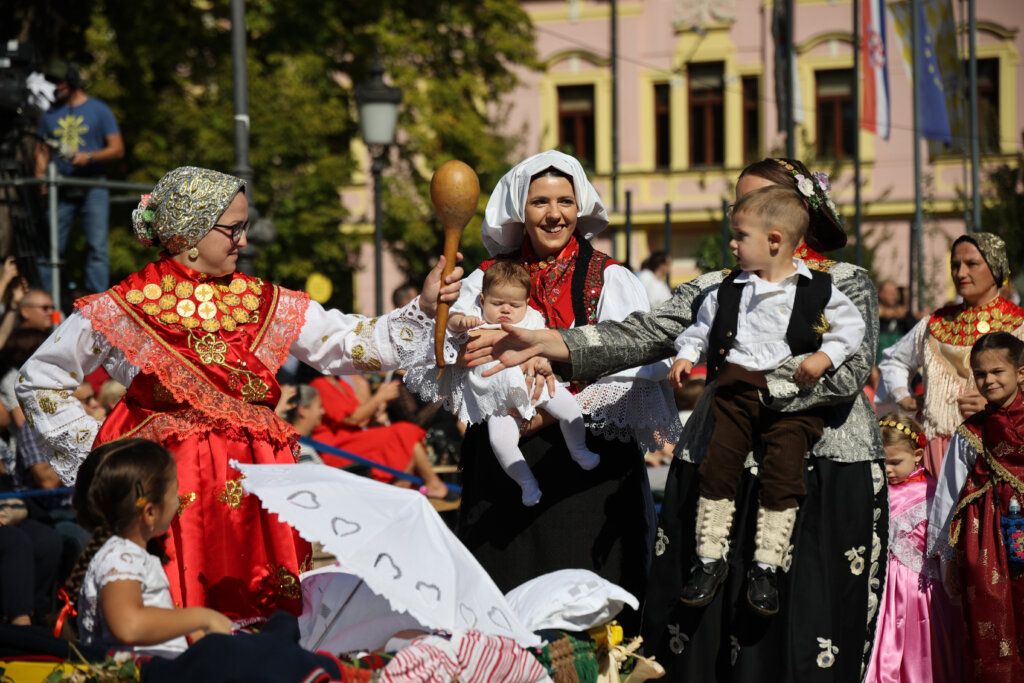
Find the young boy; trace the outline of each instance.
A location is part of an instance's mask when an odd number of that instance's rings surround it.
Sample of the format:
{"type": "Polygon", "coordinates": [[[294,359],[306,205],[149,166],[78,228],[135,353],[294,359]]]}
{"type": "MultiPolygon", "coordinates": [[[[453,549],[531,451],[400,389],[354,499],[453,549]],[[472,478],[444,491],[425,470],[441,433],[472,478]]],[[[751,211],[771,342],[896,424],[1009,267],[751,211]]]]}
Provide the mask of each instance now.
{"type": "Polygon", "coordinates": [[[778,413],[761,404],[758,388],[766,388],[765,375],[795,356],[810,354],[796,369],[794,381],[810,385],[851,356],[863,339],[865,324],[853,303],[833,286],[829,274],[812,271],[792,255],[808,230],[809,210],[805,199],[793,190],[773,185],[744,195],[732,209],[733,238],[730,245],[739,268],[703,301],[695,323],[676,339],[677,356],[668,377],[676,388],[702,354],[707,358],[709,383],[717,379],[712,406],[714,425],[706,458],[700,467],[700,489],[696,525],[696,558],[691,576],[683,588],[681,602],[692,607],[709,604],[727,572],[727,553],[737,490],[747,455],[756,443],[762,443],[764,455],[760,468],[761,489],[753,565],[748,572],[747,601],[761,615],[775,614],[779,608],[776,572],[788,553],[799,501],[804,496],[803,458],[823,432],[823,417],[816,411],[778,413]]]}

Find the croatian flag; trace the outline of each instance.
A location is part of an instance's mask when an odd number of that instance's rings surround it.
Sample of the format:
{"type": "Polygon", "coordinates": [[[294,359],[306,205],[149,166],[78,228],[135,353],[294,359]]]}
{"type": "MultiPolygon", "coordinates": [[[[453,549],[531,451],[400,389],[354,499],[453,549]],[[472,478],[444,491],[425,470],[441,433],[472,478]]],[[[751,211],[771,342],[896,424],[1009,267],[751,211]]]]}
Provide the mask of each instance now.
{"type": "Polygon", "coordinates": [[[861,60],[863,72],[863,83],[861,128],[870,132],[876,133],[883,139],[889,139],[890,117],[889,88],[887,66],[885,16],[885,0],[861,0],[861,60]]]}

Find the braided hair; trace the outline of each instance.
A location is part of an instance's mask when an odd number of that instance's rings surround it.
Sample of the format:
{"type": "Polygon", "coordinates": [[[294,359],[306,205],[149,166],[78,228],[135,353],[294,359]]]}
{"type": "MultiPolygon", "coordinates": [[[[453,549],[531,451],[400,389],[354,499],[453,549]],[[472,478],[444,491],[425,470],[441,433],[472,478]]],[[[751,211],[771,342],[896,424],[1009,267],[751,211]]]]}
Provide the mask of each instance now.
{"type": "MultiPolygon", "coordinates": [[[[93,535],[76,562],[67,582],[68,593],[72,601],[76,602],[90,562],[95,554],[110,537],[121,533],[136,519],[147,502],[156,503],[162,500],[175,475],[173,456],[159,444],[146,439],[133,438],[108,442],[93,450],[79,469],[72,504],[80,524],[93,535]]],[[[151,544],[146,549],[164,560],[161,544],[151,544]]]]}

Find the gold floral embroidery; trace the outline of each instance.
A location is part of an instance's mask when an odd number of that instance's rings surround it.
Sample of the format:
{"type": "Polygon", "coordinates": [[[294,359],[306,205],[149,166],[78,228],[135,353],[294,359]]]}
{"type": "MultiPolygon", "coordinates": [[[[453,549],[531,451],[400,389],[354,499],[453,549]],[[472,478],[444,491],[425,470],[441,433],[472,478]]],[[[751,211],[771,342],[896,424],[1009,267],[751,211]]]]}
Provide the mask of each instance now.
{"type": "Polygon", "coordinates": [[[228,290],[235,295],[239,295],[245,292],[247,288],[245,280],[238,278],[234,278],[228,286],[228,290]]]}
{"type": "Polygon", "coordinates": [[[161,310],[157,304],[152,302],[146,302],[142,307],[144,312],[150,315],[155,315],[159,314],[161,310]]]}
{"type": "Polygon", "coordinates": [[[165,274],[161,279],[161,283],[160,287],[163,292],[172,292],[175,288],[175,278],[170,274],[165,274]]]}
{"type": "Polygon", "coordinates": [[[220,319],[220,323],[223,330],[230,332],[235,330],[237,326],[237,322],[231,317],[226,315],[220,319]]]}
{"type": "Polygon", "coordinates": [[[208,334],[202,338],[195,341],[193,347],[200,359],[205,364],[213,364],[220,365],[225,363],[225,355],[227,351],[227,343],[217,339],[212,334],[208,334]]]}
{"type": "Polygon", "coordinates": [[[239,324],[244,324],[250,321],[252,317],[247,311],[241,308],[234,308],[232,311],[232,316],[239,324]]]}
{"type": "Polygon", "coordinates": [[[51,397],[43,395],[38,398],[37,402],[41,411],[46,414],[51,415],[56,413],[57,409],[57,403],[51,397]]]}
{"type": "Polygon", "coordinates": [[[233,293],[229,293],[224,296],[222,300],[225,304],[232,307],[237,306],[241,304],[241,300],[239,296],[233,293]]]}
{"type": "Polygon", "coordinates": [[[154,300],[159,299],[163,293],[161,287],[153,283],[149,283],[143,287],[143,293],[147,299],[154,300]]]}
{"type": "Polygon", "coordinates": [[[252,293],[258,297],[262,295],[262,290],[261,283],[257,281],[250,280],[247,284],[248,288],[252,293]]]}
{"type": "Polygon", "coordinates": [[[76,440],[78,444],[84,444],[91,443],[93,436],[91,430],[82,429],[77,432],[76,436],[76,440]]]}
{"type": "Polygon", "coordinates": [[[208,301],[203,301],[197,308],[198,316],[204,320],[212,319],[216,315],[217,311],[215,304],[208,301]]]}
{"type": "Polygon", "coordinates": [[[144,295],[142,291],[138,289],[131,289],[126,295],[126,301],[134,305],[141,304],[144,300],[144,295]]]}
{"type": "Polygon", "coordinates": [[[177,514],[180,517],[185,510],[196,500],[197,494],[194,492],[190,492],[183,495],[179,495],[179,506],[177,514]]]}
{"type": "Polygon", "coordinates": [[[158,319],[167,324],[174,324],[179,322],[181,318],[177,313],[173,311],[168,310],[161,313],[158,319]]]}
{"type": "Polygon", "coordinates": [[[201,326],[203,330],[209,333],[215,333],[219,331],[221,326],[219,321],[214,318],[210,318],[212,319],[203,320],[201,326]]]}
{"type": "Polygon", "coordinates": [[[276,589],[279,594],[287,598],[295,599],[299,599],[301,595],[300,583],[296,575],[283,566],[279,566],[276,572],[276,589]]]}
{"type": "Polygon", "coordinates": [[[180,324],[187,330],[191,330],[199,328],[201,326],[201,322],[197,318],[193,317],[185,317],[181,319],[180,324]]]}
{"type": "Polygon", "coordinates": [[[175,311],[183,318],[187,318],[193,316],[197,308],[194,302],[188,299],[178,300],[175,311]]]}
{"type": "Polygon", "coordinates": [[[158,303],[159,307],[163,310],[167,310],[175,308],[177,304],[177,298],[172,294],[165,294],[159,299],[158,303]]]}
{"type": "Polygon", "coordinates": [[[233,509],[238,509],[241,505],[243,493],[242,487],[239,480],[230,480],[225,483],[225,489],[218,494],[218,500],[226,504],[233,509]]]}
{"type": "Polygon", "coordinates": [[[410,342],[414,340],[414,335],[412,331],[407,327],[402,327],[400,331],[399,337],[401,341],[410,342]]]}
{"type": "Polygon", "coordinates": [[[247,294],[242,297],[242,306],[250,311],[255,311],[259,306],[259,299],[252,294],[247,294]]]}

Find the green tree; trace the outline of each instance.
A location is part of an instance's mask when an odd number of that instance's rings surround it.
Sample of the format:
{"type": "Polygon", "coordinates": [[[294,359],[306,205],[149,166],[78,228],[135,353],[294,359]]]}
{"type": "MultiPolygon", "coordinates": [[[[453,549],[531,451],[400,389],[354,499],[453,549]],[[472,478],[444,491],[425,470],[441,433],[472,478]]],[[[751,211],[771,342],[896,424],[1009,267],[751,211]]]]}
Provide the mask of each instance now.
{"type": "MultiPolygon", "coordinates": [[[[256,274],[296,286],[312,271],[322,271],[338,282],[351,269],[359,238],[339,229],[346,215],[338,194],[367,160],[353,158],[352,141],[360,139],[352,84],[365,80],[378,50],[392,81],[404,91],[395,164],[385,171],[385,235],[412,280],[422,279],[440,248],[440,230],[428,200],[431,171],[452,157],[466,162],[480,173],[482,188],[490,188],[507,168],[513,141],[499,134],[505,112],[498,104],[515,86],[514,66],[534,63],[532,27],[516,0],[453,0],[443,3],[391,0],[369,3],[340,0],[299,0],[290,3],[250,0],[246,5],[252,167],[256,207],[275,222],[279,239],[262,250],[256,274]]],[[[129,153],[112,175],[151,183],[170,168],[187,163],[229,170],[233,167],[233,120],[229,0],[102,0],[73,4],[72,21],[59,20],[66,2],[15,0],[0,15],[18,27],[18,37],[33,41],[45,59],[58,53],[58,45],[83,66],[91,94],[108,101],[120,123],[129,153]],[[38,3],[59,19],[49,22],[40,19],[38,3]]],[[[111,243],[113,278],[123,276],[153,257],[131,238],[127,205],[114,208],[111,243]]],[[[466,230],[467,262],[481,259],[478,230],[466,230]]]]}

